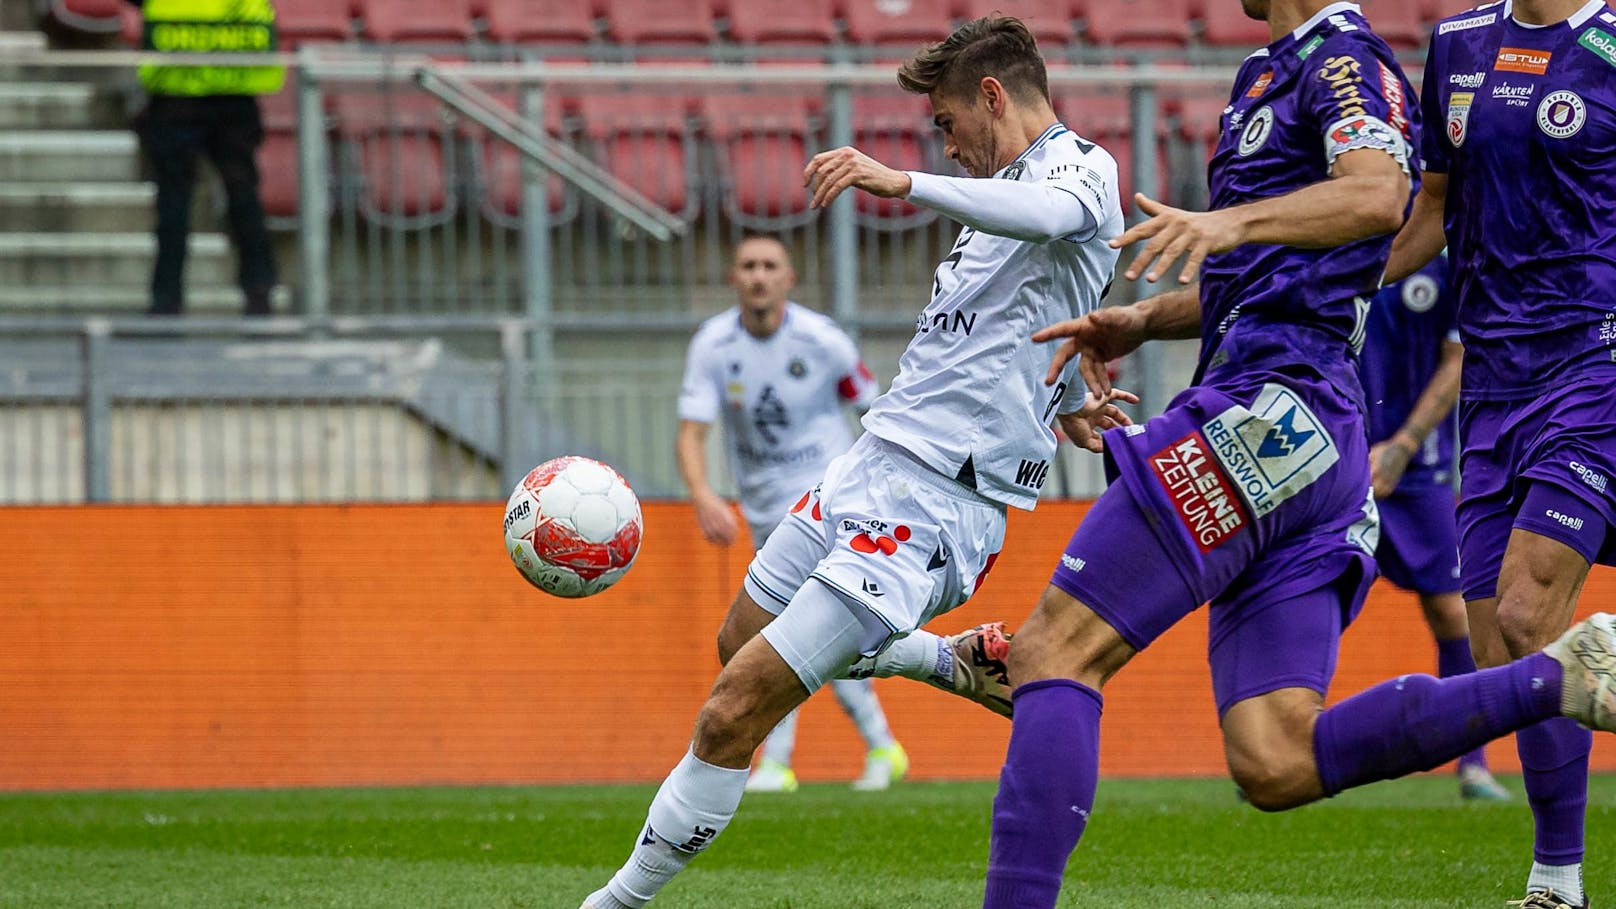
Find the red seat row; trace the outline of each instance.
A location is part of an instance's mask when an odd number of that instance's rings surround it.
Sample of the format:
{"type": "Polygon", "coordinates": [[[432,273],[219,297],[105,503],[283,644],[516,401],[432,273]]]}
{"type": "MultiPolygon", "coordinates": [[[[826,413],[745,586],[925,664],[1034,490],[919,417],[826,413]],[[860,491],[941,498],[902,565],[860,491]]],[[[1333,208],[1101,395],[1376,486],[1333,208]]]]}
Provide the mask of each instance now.
{"type": "MultiPolygon", "coordinates": [[[[819,95],[776,93],[763,94],[659,95],[591,95],[545,104],[547,131],[572,142],[613,175],[658,205],[689,219],[698,214],[705,161],[711,161],[720,206],[727,217],[749,226],[778,229],[813,219],[801,176],[804,163],[825,141],[819,95]]],[[[400,227],[426,226],[452,217],[456,201],[446,151],[452,139],[469,140],[479,206],[495,223],[516,224],[524,189],[522,158],[508,143],[486,139],[480,128],[446,121],[432,99],[417,95],[338,95],[331,106],[338,154],[332,166],[356,189],[358,209],[372,220],[400,227]]],[[[923,99],[894,95],[854,97],[854,142],[895,167],[946,171],[923,99]]],[[[1118,160],[1123,203],[1131,204],[1134,141],[1127,95],[1095,91],[1064,91],[1054,99],[1064,121],[1082,135],[1103,145],[1118,160]]],[[[284,221],[297,213],[295,112],[290,91],[265,102],[266,141],[260,155],[266,211],[284,221]]],[[[885,229],[902,229],[932,217],[905,202],[856,195],[856,210],[862,223],[885,229]]],[[[1210,118],[1210,125],[1181,132],[1186,141],[1203,142],[1216,127],[1215,109],[1186,102],[1182,122],[1194,117],[1210,118]]],[[[571,212],[576,201],[553,176],[545,192],[553,216],[571,212]]],[[[1168,172],[1165,118],[1154,146],[1160,173],[1168,172]]]]}
{"type": "MultiPolygon", "coordinates": [[[[1246,18],[1236,0],[728,0],[726,10],[720,0],[601,0],[596,9],[579,0],[276,0],[282,40],[288,47],[311,41],[453,44],[482,40],[497,44],[584,46],[600,41],[631,47],[700,47],[724,39],[747,45],[827,45],[841,40],[867,48],[903,50],[945,36],[957,20],[995,12],[1022,17],[1045,45],[1070,45],[1078,40],[1078,22],[1085,43],[1127,49],[1182,49],[1198,42],[1219,47],[1257,46],[1268,42],[1267,24],[1246,18]]],[[[1380,34],[1396,48],[1417,48],[1428,38],[1432,21],[1465,8],[1459,0],[1369,0],[1364,10],[1380,34]]],[[[138,15],[124,0],[50,0],[55,19],[87,31],[119,31],[138,40],[138,15]]]]}

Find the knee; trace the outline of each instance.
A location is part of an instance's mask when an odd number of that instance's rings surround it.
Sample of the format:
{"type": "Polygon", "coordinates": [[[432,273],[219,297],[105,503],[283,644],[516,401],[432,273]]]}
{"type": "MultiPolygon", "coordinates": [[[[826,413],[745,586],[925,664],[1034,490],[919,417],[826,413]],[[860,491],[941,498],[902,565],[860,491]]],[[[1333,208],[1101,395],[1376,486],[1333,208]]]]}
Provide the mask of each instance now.
{"type": "Polygon", "coordinates": [[[1046,678],[1071,678],[1097,689],[1127,662],[1135,652],[1118,633],[1096,613],[1058,588],[1050,587],[1023,628],[1016,632],[1009,648],[1006,664],[1011,683],[1017,685],[1046,678]]]}
{"type": "Polygon", "coordinates": [[[1246,798],[1257,809],[1267,812],[1284,811],[1318,799],[1316,776],[1310,752],[1304,760],[1291,753],[1235,756],[1230,755],[1230,775],[1246,798]]]}
{"type": "Polygon", "coordinates": [[[758,743],[749,741],[747,733],[747,720],[753,709],[753,704],[743,686],[729,685],[719,682],[698,714],[692,743],[697,753],[710,762],[718,763],[749,756],[758,743]]]}
{"type": "Polygon", "coordinates": [[[1497,615],[1497,623],[1499,636],[1510,657],[1515,658],[1538,650],[1554,639],[1562,629],[1552,628],[1550,622],[1551,610],[1544,608],[1547,586],[1533,580],[1513,583],[1508,591],[1501,591],[1497,615]]]}

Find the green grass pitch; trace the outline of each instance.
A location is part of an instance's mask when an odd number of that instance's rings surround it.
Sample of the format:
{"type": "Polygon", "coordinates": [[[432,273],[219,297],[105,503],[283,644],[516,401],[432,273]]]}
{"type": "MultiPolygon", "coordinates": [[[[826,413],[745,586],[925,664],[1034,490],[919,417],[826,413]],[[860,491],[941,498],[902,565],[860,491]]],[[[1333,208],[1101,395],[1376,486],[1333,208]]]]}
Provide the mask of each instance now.
{"type": "MultiPolygon", "coordinates": [[[[296,907],[572,909],[623,860],[654,787],[454,788],[0,795],[0,907],[163,907],[296,907]]],[[[1090,829],[1069,868],[1061,906],[1150,907],[1202,906],[1223,909],[1396,909],[1400,907],[1501,907],[1519,895],[1530,858],[1530,817],[1516,777],[1505,780],[1518,798],[1505,805],[1460,804],[1452,776],[1431,775],[1375,786],[1287,814],[1264,815],[1238,802],[1227,780],[1103,781],[1090,829]]],[[[934,909],[979,906],[993,785],[914,783],[881,794],[856,794],[839,785],[812,785],[793,795],[749,795],[730,830],[653,904],[660,909],[934,909]]],[[[1616,899],[1616,778],[1594,778],[1588,817],[1590,894],[1597,903],[1616,899]]]]}

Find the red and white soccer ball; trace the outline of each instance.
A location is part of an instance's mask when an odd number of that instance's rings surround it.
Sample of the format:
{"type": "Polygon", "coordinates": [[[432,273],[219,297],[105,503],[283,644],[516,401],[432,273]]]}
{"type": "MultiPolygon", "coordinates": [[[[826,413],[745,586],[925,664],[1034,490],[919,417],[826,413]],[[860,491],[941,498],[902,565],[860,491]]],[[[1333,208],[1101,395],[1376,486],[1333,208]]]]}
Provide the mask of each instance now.
{"type": "Polygon", "coordinates": [[[531,470],[512,492],[504,514],[505,546],[518,570],[531,584],[552,595],[574,598],[597,594],[620,580],[632,564],[640,546],[643,524],[639,500],[621,475],[605,463],[579,456],[565,456],[548,461],[531,470]]]}

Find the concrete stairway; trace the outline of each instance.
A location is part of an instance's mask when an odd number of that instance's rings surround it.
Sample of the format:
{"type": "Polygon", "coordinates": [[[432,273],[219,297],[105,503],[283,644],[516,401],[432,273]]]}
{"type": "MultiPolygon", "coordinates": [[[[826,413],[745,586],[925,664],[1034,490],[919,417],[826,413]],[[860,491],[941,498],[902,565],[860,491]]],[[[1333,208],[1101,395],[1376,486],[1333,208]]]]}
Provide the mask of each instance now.
{"type": "MultiPolygon", "coordinates": [[[[154,187],[141,179],[136,139],[126,126],[123,99],[83,73],[63,69],[57,78],[46,78],[33,68],[25,76],[0,69],[0,314],[84,314],[135,315],[146,311],[154,242],[152,235],[154,187]]],[[[200,184],[187,265],[187,312],[228,316],[240,312],[240,293],[233,287],[234,255],[210,210],[212,195],[205,180],[200,184]]],[[[0,32],[0,47],[43,47],[43,37],[23,32],[0,32]]]]}

